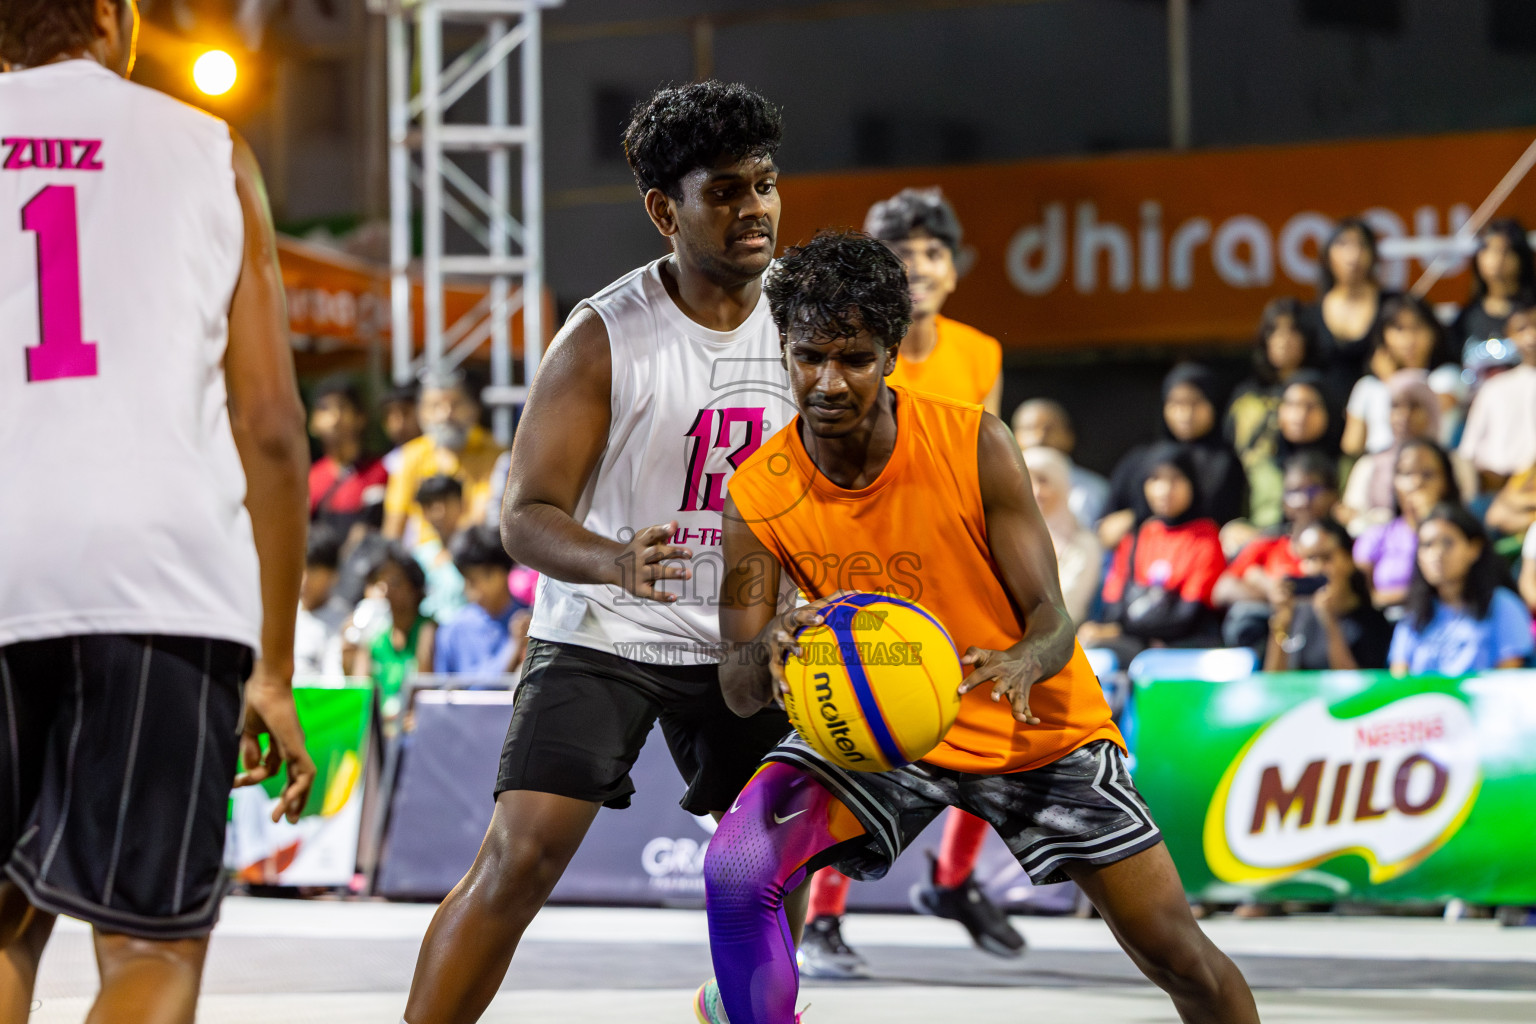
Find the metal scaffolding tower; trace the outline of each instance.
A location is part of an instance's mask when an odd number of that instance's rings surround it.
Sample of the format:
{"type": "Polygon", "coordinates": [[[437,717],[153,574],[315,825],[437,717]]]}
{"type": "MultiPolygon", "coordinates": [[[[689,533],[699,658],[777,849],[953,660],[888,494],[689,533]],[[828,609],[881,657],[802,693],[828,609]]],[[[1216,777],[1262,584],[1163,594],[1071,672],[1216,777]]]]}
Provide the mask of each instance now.
{"type": "Polygon", "coordinates": [[[491,346],[491,384],[482,397],[493,412],[493,429],[502,444],[511,439],[512,407],[526,398],[526,386],[514,388],[511,316],[521,310],[525,382],[530,382],[542,356],[544,323],[541,14],[564,0],[370,0],[371,8],[387,17],[389,163],[391,208],[391,294],[394,382],[402,385],[424,372],[453,370],[489,339],[491,346]],[[412,244],[414,213],[421,215],[424,353],[413,359],[412,244]],[[487,284],[486,297],[451,326],[445,324],[444,282],[448,277],[487,284]],[[483,83],[485,100],[473,119],[456,117],[448,124],[447,112],[483,83]],[[485,182],[477,181],[455,158],[466,153],[486,153],[485,182]],[[521,208],[515,217],[511,203],[513,152],[521,156],[521,208]],[[450,218],[470,241],[447,252],[445,218],[450,218]],[[519,63],[519,117],[511,120],[511,70],[519,63]],[[445,67],[445,33],[453,44],[468,41],[445,67]],[[412,70],[418,75],[419,91],[412,95],[412,70]]]}

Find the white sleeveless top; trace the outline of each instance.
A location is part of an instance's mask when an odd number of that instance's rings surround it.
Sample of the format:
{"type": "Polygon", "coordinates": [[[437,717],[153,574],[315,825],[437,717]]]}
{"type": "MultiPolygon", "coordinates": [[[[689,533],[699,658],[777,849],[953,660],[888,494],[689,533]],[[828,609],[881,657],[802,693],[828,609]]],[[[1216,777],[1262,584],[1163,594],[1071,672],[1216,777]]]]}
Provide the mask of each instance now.
{"type": "Polygon", "coordinates": [[[231,134],[225,123],[157,92],[128,82],[90,60],[75,60],[0,75],[0,324],[0,482],[0,645],[79,633],[152,633],[227,639],[258,648],[261,620],[259,577],[251,525],[243,505],[246,483],[229,422],[223,366],[230,301],[242,266],[243,218],[234,183],[231,134]]]}
{"type": "Polygon", "coordinates": [[[631,272],[583,304],[599,314],[607,329],[612,359],[611,423],[607,447],[574,514],[577,521],[601,536],[626,541],[639,529],[676,520],[680,526],[674,542],[692,550],[692,580],[664,582],[663,588],[682,595],[675,604],[641,600],[613,585],[576,585],[541,576],[529,632],[535,638],[604,650],[635,661],[657,664],[705,664],[719,661],[718,595],[722,573],[722,511],[728,477],[761,443],[793,418],[794,410],[780,358],[778,337],[764,296],[742,325],[729,333],[710,330],[689,319],[666,293],[658,261],[631,272]]]}

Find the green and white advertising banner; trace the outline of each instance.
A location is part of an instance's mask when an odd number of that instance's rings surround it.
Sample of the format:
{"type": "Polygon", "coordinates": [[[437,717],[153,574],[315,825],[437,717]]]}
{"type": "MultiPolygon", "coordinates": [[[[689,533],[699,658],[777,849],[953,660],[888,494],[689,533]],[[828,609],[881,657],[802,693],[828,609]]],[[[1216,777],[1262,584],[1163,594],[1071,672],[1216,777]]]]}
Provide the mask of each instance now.
{"type": "Polygon", "coordinates": [[[1137,684],[1136,782],[1162,828],[1186,889],[1193,896],[1209,900],[1442,901],[1454,897],[1483,904],[1536,904],[1536,672],[1503,671],[1457,680],[1433,678],[1398,679],[1378,672],[1269,674],[1234,682],[1162,681],[1137,684]]]}
{"type": "Polygon", "coordinates": [[[265,783],[232,791],[225,863],[238,879],[249,883],[292,886],[347,886],[355,875],[362,814],[364,769],[373,697],[372,685],[366,680],[351,680],[336,688],[295,685],[295,701],[309,752],[317,767],[317,780],[302,816],[296,824],[270,821],[287,774],[283,773],[265,783]]]}

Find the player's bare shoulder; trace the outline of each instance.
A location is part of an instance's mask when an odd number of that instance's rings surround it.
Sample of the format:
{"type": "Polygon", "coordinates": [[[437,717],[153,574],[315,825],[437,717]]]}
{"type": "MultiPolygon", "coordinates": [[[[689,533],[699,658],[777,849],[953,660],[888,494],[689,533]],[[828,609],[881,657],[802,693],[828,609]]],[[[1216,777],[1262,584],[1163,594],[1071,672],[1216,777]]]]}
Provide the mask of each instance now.
{"type": "Polygon", "coordinates": [[[553,340],[540,365],[530,397],[530,403],[559,402],[579,394],[587,401],[609,403],[612,387],[612,356],[608,328],[603,318],[591,306],[582,306],[572,315],[553,340]]]}
{"type": "Polygon", "coordinates": [[[990,509],[1001,504],[1012,505],[1031,493],[1028,473],[1020,450],[1011,429],[996,416],[983,412],[977,434],[977,462],[979,483],[984,505],[990,509]]]}

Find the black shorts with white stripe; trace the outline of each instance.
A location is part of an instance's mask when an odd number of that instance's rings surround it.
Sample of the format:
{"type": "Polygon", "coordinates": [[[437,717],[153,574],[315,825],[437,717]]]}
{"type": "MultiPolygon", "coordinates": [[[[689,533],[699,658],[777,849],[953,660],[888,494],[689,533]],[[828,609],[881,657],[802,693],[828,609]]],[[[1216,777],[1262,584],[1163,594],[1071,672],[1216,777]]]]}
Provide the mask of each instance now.
{"type": "Polygon", "coordinates": [[[766,757],[812,772],[865,825],[867,836],[833,847],[833,866],[857,880],[881,878],[898,855],[947,807],[958,807],[987,821],[1001,836],[1035,885],[1068,880],[1064,865],[1073,861],[1106,866],[1160,843],[1162,836],[1130,778],[1122,751],[1109,740],[1094,741],[1041,768],[1007,774],[971,774],[919,763],[882,773],[849,772],[828,762],[797,736],[790,737],[766,757]]]}
{"type": "Polygon", "coordinates": [[[222,864],[229,793],[236,765],[244,686],[253,658],[248,647],[223,640],[158,636],[86,635],[18,643],[0,648],[0,849],[8,876],[38,909],[78,917],[103,930],[157,940],[205,935],[213,927],[228,880],[222,864]]]}

